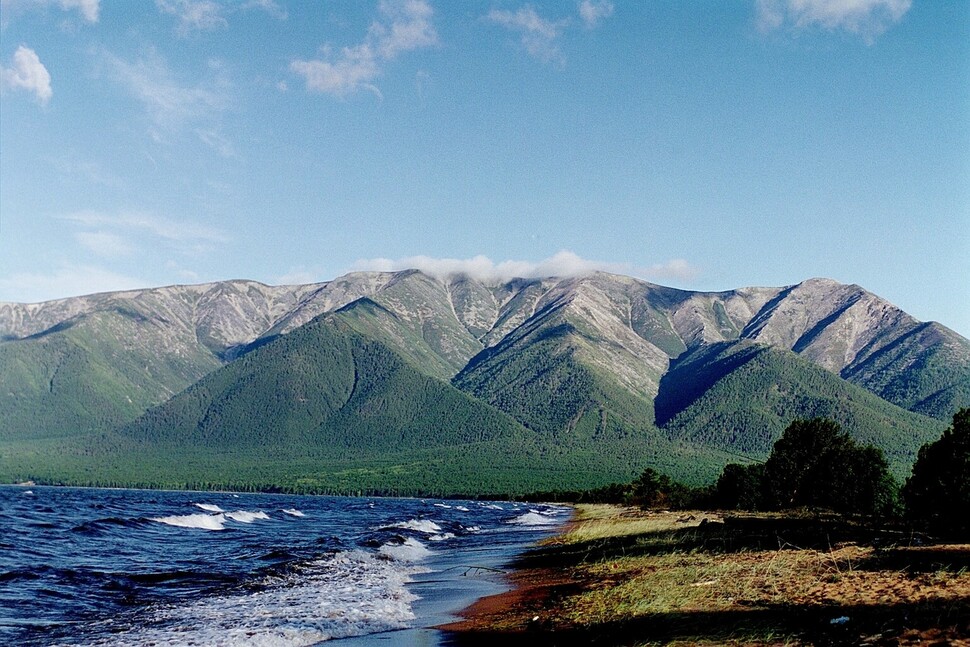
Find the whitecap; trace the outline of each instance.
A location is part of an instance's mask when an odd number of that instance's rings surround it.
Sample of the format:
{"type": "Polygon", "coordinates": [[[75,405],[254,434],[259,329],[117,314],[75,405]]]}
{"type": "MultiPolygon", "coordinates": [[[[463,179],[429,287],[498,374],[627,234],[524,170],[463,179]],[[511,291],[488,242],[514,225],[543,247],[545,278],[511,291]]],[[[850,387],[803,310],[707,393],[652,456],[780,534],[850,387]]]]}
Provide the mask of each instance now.
{"type": "Polygon", "coordinates": [[[233,512],[229,512],[225,514],[226,517],[235,521],[243,523],[251,523],[258,519],[267,519],[271,518],[263,511],[253,512],[242,510],[238,510],[233,512]]]}
{"type": "Polygon", "coordinates": [[[224,530],[226,518],[225,514],[203,514],[184,515],[177,515],[155,518],[150,519],[153,521],[177,527],[202,529],[207,530],[224,530]]]}
{"type": "Polygon", "coordinates": [[[501,506],[496,504],[479,504],[483,507],[487,509],[499,510],[503,510],[505,509],[501,506]]]}
{"type": "Polygon", "coordinates": [[[198,503],[193,504],[199,508],[206,511],[216,513],[221,513],[225,511],[219,506],[214,504],[198,503]]]}
{"type": "Polygon", "coordinates": [[[422,532],[428,534],[432,534],[440,532],[443,529],[437,524],[430,520],[421,520],[413,519],[408,521],[389,525],[384,527],[383,529],[397,528],[422,532]]]}
{"type": "Polygon", "coordinates": [[[442,541],[454,538],[456,536],[452,533],[448,532],[447,533],[431,535],[432,536],[428,537],[429,541],[442,541]]]}
{"type": "Polygon", "coordinates": [[[452,506],[442,503],[434,503],[433,505],[436,507],[447,509],[451,509],[453,507],[452,506]]]}
{"type": "Polygon", "coordinates": [[[413,538],[408,538],[402,543],[389,543],[384,545],[379,548],[379,553],[394,560],[404,562],[409,562],[418,561],[425,558],[432,552],[419,541],[413,538]]]}
{"type": "Polygon", "coordinates": [[[281,511],[286,514],[297,517],[304,517],[305,513],[297,509],[292,508],[290,509],[282,509],[281,511]]]}
{"type": "Polygon", "coordinates": [[[469,512],[469,508],[468,508],[464,506],[455,506],[455,509],[459,511],[465,512],[469,512]]]}
{"type": "Polygon", "coordinates": [[[526,526],[539,526],[558,525],[559,521],[556,519],[538,512],[529,510],[530,512],[523,514],[508,521],[507,523],[526,526]]]}

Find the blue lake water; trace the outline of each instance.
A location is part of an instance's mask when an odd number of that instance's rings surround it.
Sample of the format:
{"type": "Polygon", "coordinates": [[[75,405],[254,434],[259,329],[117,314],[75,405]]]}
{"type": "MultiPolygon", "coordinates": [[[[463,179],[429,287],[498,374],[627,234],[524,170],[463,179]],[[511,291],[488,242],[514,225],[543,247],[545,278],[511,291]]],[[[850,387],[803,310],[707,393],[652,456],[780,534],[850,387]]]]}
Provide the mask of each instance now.
{"type": "Polygon", "coordinates": [[[502,590],[497,570],[531,544],[555,531],[570,516],[567,508],[503,502],[337,497],[0,486],[0,645],[312,645],[338,638],[341,644],[437,644],[438,633],[432,629],[478,597],[502,590]]]}

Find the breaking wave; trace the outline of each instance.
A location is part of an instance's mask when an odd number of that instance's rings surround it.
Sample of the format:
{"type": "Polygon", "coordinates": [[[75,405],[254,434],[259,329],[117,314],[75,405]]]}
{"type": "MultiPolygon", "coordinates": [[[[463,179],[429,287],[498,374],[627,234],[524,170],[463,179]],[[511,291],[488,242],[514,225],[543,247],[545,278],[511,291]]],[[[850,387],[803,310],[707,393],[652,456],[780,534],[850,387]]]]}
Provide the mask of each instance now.
{"type": "MultiPolygon", "coordinates": [[[[92,644],[104,647],[108,645],[173,647],[179,645],[294,647],[313,645],[323,641],[405,628],[415,617],[411,604],[419,598],[405,588],[412,576],[421,570],[396,557],[390,560],[358,549],[333,554],[304,564],[285,576],[267,579],[259,590],[205,597],[187,605],[170,605],[153,610],[146,624],[92,644]]],[[[417,549],[416,540],[408,540],[396,549],[417,549]]]]}
{"type": "Polygon", "coordinates": [[[381,529],[400,529],[411,530],[428,534],[433,534],[438,533],[443,529],[438,524],[430,520],[423,520],[413,519],[405,522],[401,522],[385,526],[381,529]]]}
{"type": "Polygon", "coordinates": [[[556,516],[556,511],[543,511],[532,509],[527,512],[508,521],[511,524],[526,526],[552,526],[560,524],[560,520],[556,516]]]}

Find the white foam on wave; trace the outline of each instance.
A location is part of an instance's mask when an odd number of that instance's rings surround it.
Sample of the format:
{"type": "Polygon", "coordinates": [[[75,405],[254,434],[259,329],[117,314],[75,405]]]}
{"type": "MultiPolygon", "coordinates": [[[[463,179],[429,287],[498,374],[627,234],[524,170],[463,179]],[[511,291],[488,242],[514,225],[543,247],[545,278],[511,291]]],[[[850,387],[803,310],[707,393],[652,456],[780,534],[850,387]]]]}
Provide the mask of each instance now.
{"type": "Polygon", "coordinates": [[[379,553],[387,557],[400,562],[410,562],[419,561],[429,556],[431,552],[426,546],[416,539],[412,538],[408,538],[402,543],[391,543],[385,544],[379,548],[379,553]]]}
{"type": "Polygon", "coordinates": [[[282,509],[281,511],[286,514],[297,517],[304,517],[305,513],[297,509],[290,508],[292,509],[282,509]]]}
{"type": "Polygon", "coordinates": [[[503,510],[505,509],[501,506],[497,504],[482,504],[480,503],[479,505],[487,509],[498,510],[503,510]]]}
{"type": "Polygon", "coordinates": [[[172,647],[184,645],[204,645],[216,647],[305,647],[329,640],[406,628],[415,619],[411,604],[419,598],[405,588],[413,574],[425,571],[415,566],[362,551],[355,550],[334,554],[301,567],[295,573],[265,581],[266,587],[249,593],[203,598],[184,606],[167,606],[154,609],[141,625],[127,632],[118,633],[93,644],[102,647],[110,645],[172,647]]]}
{"type": "Polygon", "coordinates": [[[177,515],[154,518],[150,520],[160,523],[177,527],[201,529],[213,531],[225,529],[226,516],[223,514],[204,514],[203,513],[188,515],[177,515]]]}
{"type": "Polygon", "coordinates": [[[268,519],[270,518],[266,513],[261,511],[253,512],[242,510],[237,510],[237,511],[225,513],[226,517],[235,521],[243,523],[251,523],[258,519],[268,519]]]}
{"type": "Polygon", "coordinates": [[[464,506],[455,506],[455,509],[459,511],[465,512],[469,512],[469,508],[468,508],[464,506]]]}
{"type": "Polygon", "coordinates": [[[555,518],[537,511],[530,510],[530,511],[512,519],[508,523],[517,525],[530,526],[541,526],[558,525],[559,521],[555,518]]]}
{"type": "Polygon", "coordinates": [[[221,513],[225,511],[219,506],[215,504],[195,503],[194,505],[199,508],[206,511],[216,513],[221,513]]]}
{"type": "Polygon", "coordinates": [[[384,529],[397,528],[417,531],[429,534],[437,533],[441,531],[441,527],[436,523],[430,520],[421,520],[413,519],[408,521],[396,523],[384,527],[384,529]]]}
{"type": "Polygon", "coordinates": [[[436,507],[447,509],[451,509],[453,507],[449,505],[442,503],[434,503],[433,506],[436,507]]]}
{"type": "Polygon", "coordinates": [[[442,541],[455,538],[455,534],[448,532],[447,533],[437,534],[432,535],[428,537],[429,541],[442,541]]]}
{"type": "Polygon", "coordinates": [[[209,530],[211,531],[224,530],[226,522],[230,519],[234,521],[247,524],[259,519],[267,519],[271,518],[263,511],[252,512],[243,510],[238,510],[233,512],[210,514],[175,515],[163,517],[152,518],[153,521],[177,527],[209,530]]]}

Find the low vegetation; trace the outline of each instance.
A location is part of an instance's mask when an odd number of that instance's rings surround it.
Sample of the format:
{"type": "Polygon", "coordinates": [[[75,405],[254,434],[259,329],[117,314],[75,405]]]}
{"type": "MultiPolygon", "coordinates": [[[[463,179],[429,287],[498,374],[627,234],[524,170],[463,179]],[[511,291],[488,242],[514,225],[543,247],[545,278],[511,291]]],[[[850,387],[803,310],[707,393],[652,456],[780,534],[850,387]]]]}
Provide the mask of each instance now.
{"type": "Polygon", "coordinates": [[[513,578],[520,588],[492,605],[481,605],[458,628],[455,644],[553,644],[646,645],[915,644],[921,641],[947,645],[970,637],[970,545],[927,544],[927,538],[835,514],[673,512],[583,503],[568,531],[525,557],[513,578]]]}
{"type": "Polygon", "coordinates": [[[886,461],[878,449],[857,444],[829,419],[796,420],[786,429],[764,464],[727,466],[716,486],[706,489],[688,488],[650,469],[632,482],[574,494],[578,498],[622,501],[626,504],[577,503],[575,519],[565,532],[522,558],[514,578],[518,588],[495,602],[472,607],[469,618],[447,628],[456,631],[454,644],[532,644],[541,630],[544,644],[656,645],[775,645],[779,644],[856,645],[965,644],[970,640],[970,409],[962,409],[939,440],[924,446],[903,491],[904,512],[886,461]],[[664,510],[698,504],[721,505],[718,512],[664,510]]]}

